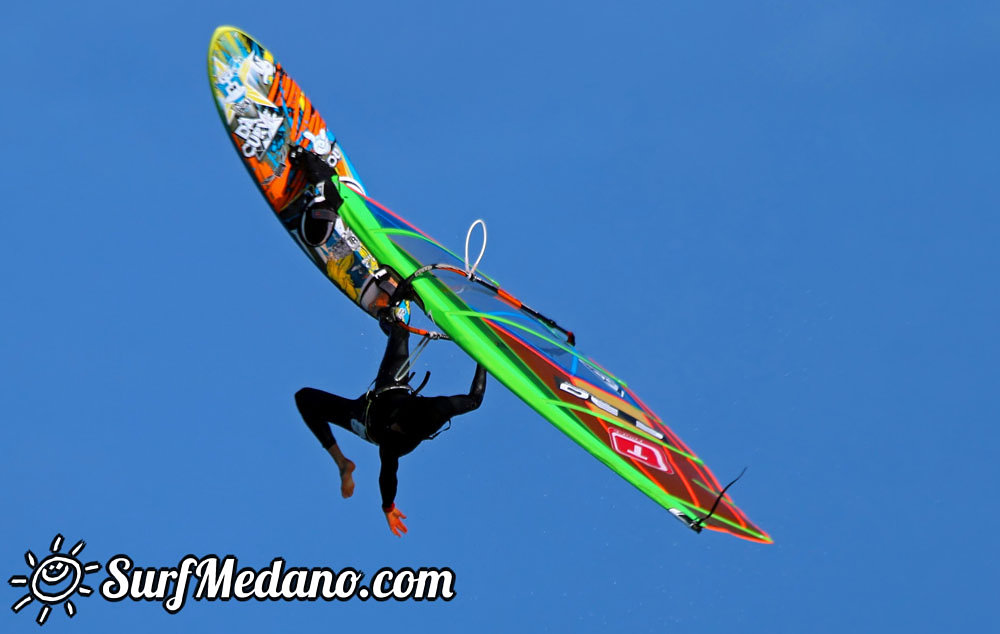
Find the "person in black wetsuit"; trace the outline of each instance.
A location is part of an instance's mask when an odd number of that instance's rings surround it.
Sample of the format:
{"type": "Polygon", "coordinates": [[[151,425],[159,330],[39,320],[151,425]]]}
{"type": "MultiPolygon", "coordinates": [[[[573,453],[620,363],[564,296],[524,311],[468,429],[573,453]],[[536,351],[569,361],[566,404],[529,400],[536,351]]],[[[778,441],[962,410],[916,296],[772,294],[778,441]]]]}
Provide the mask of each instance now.
{"type": "Polygon", "coordinates": [[[416,395],[408,383],[409,376],[398,382],[395,377],[409,356],[409,332],[385,314],[380,319],[380,324],[388,336],[387,346],[372,390],[356,399],[349,399],[312,388],[304,388],[295,393],[295,401],[302,418],[337,464],[340,473],[342,497],[349,498],[354,492],[354,463],[342,454],[331,431],[329,423],[339,426],[378,446],[381,465],[379,481],[383,510],[392,533],[400,537],[408,530],[401,520],[407,518],[394,505],[397,488],[398,458],[413,451],[422,441],[434,436],[443,425],[453,417],[477,409],[481,404],[485,390],[486,370],[478,364],[468,395],[425,397],[416,395]]]}

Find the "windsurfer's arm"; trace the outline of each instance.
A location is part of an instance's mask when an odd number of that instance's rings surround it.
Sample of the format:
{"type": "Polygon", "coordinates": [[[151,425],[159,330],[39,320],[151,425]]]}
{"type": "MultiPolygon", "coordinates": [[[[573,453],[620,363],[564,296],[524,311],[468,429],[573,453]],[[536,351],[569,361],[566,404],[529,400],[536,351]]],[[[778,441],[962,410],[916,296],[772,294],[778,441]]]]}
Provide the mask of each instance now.
{"type": "Polygon", "coordinates": [[[482,402],[486,386],[486,379],[487,375],[486,370],[482,365],[477,363],[476,369],[469,393],[469,397],[473,399],[478,407],[482,402]]]}
{"type": "Polygon", "coordinates": [[[386,348],[373,386],[377,390],[382,387],[397,383],[395,376],[397,372],[409,357],[409,332],[391,320],[391,314],[384,309],[380,314],[380,324],[388,336],[386,348]]]}

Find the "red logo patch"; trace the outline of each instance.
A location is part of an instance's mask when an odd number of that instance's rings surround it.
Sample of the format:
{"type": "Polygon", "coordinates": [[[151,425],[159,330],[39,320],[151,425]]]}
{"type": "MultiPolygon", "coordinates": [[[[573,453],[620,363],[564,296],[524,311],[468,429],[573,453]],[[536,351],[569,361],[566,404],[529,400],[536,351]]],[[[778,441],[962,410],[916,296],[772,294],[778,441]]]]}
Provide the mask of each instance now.
{"type": "Polygon", "coordinates": [[[612,446],[617,453],[642,463],[652,468],[672,474],[673,472],[660,448],[653,444],[643,439],[628,433],[616,427],[610,427],[609,431],[612,446]]]}

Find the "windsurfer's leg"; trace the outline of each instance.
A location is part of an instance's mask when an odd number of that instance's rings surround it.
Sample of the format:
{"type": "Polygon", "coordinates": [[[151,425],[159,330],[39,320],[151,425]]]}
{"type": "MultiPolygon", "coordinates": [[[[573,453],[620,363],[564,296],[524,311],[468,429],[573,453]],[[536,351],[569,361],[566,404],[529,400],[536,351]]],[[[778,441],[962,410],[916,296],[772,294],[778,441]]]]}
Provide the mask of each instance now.
{"type": "Polygon", "coordinates": [[[353,432],[350,422],[352,418],[357,418],[359,404],[357,400],[345,398],[312,388],[303,388],[295,394],[296,404],[304,421],[333,459],[337,465],[341,480],[341,491],[344,498],[351,497],[355,487],[352,474],[356,465],[342,453],[329,427],[329,422],[353,432]]]}
{"type": "Polygon", "coordinates": [[[355,483],[353,479],[353,472],[355,469],[355,464],[342,453],[337,444],[334,444],[326,449],[337,465],[341,481],[341,489],[342,497],[346,499],[352,496],[355,488],[355,483]]]}
{"type": "Polygon", "coordinates": [[[358,418],[360,405],[358,399],[348,399],[316,389],[307,387],[300,390],[295,394],[295,401],[301,416],[325,449],[336,442],[328,424],[329,422],[354,433],[350,421],[358,418]]]}
{"type": "Polygon", "coordinates": [[[409,357],[409,349],[408,344],[410,332],[395,323],[389,327],[389,334],[386,349],[375,380],[375,389],[396,383],[395,374],[409,357]]]}

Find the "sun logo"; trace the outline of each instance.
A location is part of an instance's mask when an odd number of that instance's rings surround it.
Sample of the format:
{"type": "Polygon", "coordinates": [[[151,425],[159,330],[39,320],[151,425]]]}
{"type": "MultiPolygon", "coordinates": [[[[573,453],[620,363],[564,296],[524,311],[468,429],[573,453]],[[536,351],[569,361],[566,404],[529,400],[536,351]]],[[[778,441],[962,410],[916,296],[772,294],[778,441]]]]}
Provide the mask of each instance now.
{"type": "Polygon", "coordinates": [[[86,597],[93,593],[93,588],[82,584],[86,574],[98,571],[102,566],[96,562],[82,563],[76,558],[86,545],[82,539],[66,554],[60,553],[64,537],[57,533],[50,546],[51,553],[39,562],[33,552],[29,550],[25,552],[25,561],[31,569],[30,576],[14,575],[7,582],[14,587],[27,587],[29,591],[10,607],[16,614],[35,600],[43,604],[38,613],[36,621],[40,626],[45,623],[53,606],[64,603],[64,609],[68,617],[72,618],[76,613],[76,607],[70,598],[75,594],[86,597]]]}

